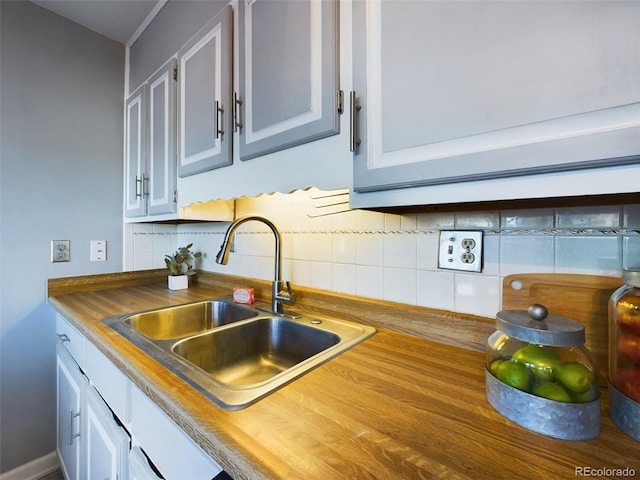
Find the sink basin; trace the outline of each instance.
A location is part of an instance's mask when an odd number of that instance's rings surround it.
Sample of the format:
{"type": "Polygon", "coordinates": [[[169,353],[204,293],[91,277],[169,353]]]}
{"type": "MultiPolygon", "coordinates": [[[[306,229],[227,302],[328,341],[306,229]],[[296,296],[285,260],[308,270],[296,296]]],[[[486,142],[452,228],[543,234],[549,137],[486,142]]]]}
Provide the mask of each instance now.
{"type": "Polygon", "coordinates": [[[106,318],[103,322],[225,409],[240,409],[248,406],[375,334],[376,330],[372,327],[328,317],[312,316],[291,317],[248,306],[234,304],[226,297],[106,318]]]}
{"type": "Polygon", "coordinates": [[[309,358],[339,343],[341,338],[333,333],[281,318],[263,318],[231,328],[216,330],[181,341],[175,344],[172,349],[176,354],[205,371],[222,384],[236,386],[245,386],[261,383],[279,374],[309,358]]]}
{"type": "Polygon", "coordinates": [[[208,300],[193,303],[143,312],[127,316],[124,322],[132,328],[153,339],[165,339],[178,338],[203,332],[213,328],[257,316],[258,312],[256,310],[232,303],[216,300],[208,300]]]}

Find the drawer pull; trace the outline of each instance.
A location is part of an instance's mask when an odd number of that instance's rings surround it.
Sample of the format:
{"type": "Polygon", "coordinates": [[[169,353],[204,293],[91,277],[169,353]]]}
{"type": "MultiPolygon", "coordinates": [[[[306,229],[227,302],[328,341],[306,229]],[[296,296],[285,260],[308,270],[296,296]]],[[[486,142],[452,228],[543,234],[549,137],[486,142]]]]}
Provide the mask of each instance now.
{"type": "Polygon", "coordinates": [[[56,334],[59,340],[59,343],[62,344],[66,342],[71,342],[70,338],[65,334],[63,333],[61,334],[56,334]]]}

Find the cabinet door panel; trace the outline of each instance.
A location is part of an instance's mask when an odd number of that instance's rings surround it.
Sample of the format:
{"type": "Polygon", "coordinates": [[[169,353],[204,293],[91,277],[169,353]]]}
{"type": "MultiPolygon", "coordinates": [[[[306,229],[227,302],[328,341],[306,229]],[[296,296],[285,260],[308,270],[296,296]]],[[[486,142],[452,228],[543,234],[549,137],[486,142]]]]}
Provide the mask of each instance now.
{"type": "Polygon", "coordinates": [[[231,112],[232,66],[232,8],[229,5],[196,34],[178,53],[178,101],[179,105],[178,122],[178,173],[180,177],[191,175],[231,164],[232,160],[232,116],[231,112]]]}
{"type": "Polygon", "coordinates": [[[152,468],[142,450],[136,446],[131,449],[129,453],[128,463],[129,473],[129,480],[162,480],[152,468]]]}
{"type": "Polygon", "coordinates": [[[112,413],[94,388],[89,387],[86,391],[84,450],[84,479],[106,479],[115,480],[127,478],[127,464],[129,441],[129,436],[116,422],[112,413]]]}
{"type": "Polygon", "coordinates": [[[148,104],[149,138],[149,172],[148,211],[150,215],[176,212],[177,204],[175,200],[176,180],[176,156],[175,145],[176,123],[176,102],[177,88],[174,74],[178,63],[173,59],[168,62],[152,77],[148,81],[149,100],[148,104]]]}
{"type": "Polygon", "coordinates": [[[588,168],[637,162],[640,151],[640,67],[638,56],[640,5],[633,2],[446,2],[375,1],[354,3],[354,85],[363,105],[359,117],[362,142],[356,157],[354,189],[360,192],[588,168]]]}
{"type": "Polygon", "coordinates": [[[81,419],[85,389],[88,382],[73,359],[63,346],[58,344],[56,348],[57,354],[57,452],[65,477],[69,480],[78,480],[82,479],[81,468],[81,440],[82,432],[81,419]]]}
{"type": "Polygon", "coordinates": [[[338,74],[337,32],[338,26],[337,1],[284,1],[272,2],[261,0],[249,2],[244,0],[239,3],[239,55],[240,97],[242,101],[240,140],[240,159],[245,160],[307,142],[339,133],[339,122],[337,108],[338,74]]]}
{"type": "Polygon", "coordinates": [[[131,94],[125,103],[126,120],[125,139],[125,216],[133,217],[146,215],[146,200],[144,193],[146,178],[146,118],[147,84],[144,84],[131,94]]]}

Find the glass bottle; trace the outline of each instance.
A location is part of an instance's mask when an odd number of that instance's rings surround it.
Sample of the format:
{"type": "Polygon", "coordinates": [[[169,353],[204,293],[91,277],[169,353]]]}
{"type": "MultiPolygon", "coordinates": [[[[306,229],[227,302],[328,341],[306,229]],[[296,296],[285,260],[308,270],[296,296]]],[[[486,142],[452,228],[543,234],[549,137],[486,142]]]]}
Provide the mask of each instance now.
{"type": "Polygon", "coordinates": [[[624,270],[622,278],[624,285],[615,291],[612,295],[609,302],[609,373],[610,417],[615,424],[633,438],[640,441],[640,268],[632,270],[624,270]]]}

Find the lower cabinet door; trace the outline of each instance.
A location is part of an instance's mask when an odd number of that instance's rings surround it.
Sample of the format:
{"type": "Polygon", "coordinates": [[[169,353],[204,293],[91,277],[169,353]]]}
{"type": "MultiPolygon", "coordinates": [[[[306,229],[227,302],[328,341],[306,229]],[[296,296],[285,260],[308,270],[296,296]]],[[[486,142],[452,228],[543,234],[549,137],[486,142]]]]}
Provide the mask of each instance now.
{"type": "Polygon", "coordinates": [[[59,344],[56,349],[57,353],[56,377],[57,387],[57,452],[64,475],[67,480],[81,480],[81,416],[85,390],[88,382],[78,366],[71,356],[63,346],[59,344]]]}
{"type": "Polygon", "coordinates": [[[128,467],[129,469],[129,480],[162,480],[162,477],[159,476],[150,465],[146,456],[140,448],[136,446],[131,449],[129,453],[128,467]]]}
{"type": "Polygon", "coordinates": [[[115,480],[121,480],[127,478],[127,464],[130,439],[126,431],[119,425],[111,411],[93,387],[87,387],[86,392],[86,405],[84,417],[85,434],[83,443],[84,447],[84,479],[115,480]]]}

